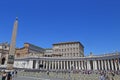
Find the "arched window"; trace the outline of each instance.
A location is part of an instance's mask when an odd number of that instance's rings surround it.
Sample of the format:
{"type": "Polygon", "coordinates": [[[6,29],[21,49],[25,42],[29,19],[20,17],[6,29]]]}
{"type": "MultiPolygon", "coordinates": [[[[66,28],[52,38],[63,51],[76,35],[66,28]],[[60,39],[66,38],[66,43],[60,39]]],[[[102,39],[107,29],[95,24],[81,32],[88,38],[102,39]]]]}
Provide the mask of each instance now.
{"type": "Polygon", "coordinates": [[[17,57],[20,57],[20,53],[17,53],[17,57]]]}

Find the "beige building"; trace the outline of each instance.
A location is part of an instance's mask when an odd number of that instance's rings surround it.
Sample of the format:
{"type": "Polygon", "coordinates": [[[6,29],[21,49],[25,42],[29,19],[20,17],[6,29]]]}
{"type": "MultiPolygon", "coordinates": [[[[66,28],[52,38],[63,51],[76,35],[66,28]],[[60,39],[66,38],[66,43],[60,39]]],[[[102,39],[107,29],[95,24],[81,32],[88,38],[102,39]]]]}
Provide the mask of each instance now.
{"type": "Polygon", "coordinates": [[[29,43],[24,43],[24,47],[20,48],[17,48],[15,54],[16,59],[17,58],[26,57],[32,56],[33,58],[34,56],[37,57],[35,56],[39,57],[43,56],[45,50],[42,48],[29,43]]]}
{"type": "MultiPolygon", "coordinates": [[[[29,43],[24,43],[24,46],[21,48],[16,48],[15,53],[15,58],[18,58],[31,57],[29,56],[34,57],[39,57],[43,56],[45,50],[42,48],[29,43]]],[[[8,64],[7,63],[8,57],[10,45],[6,42],[4,43],[0,43],[0,65],[8,64]]]]}
{"type": "Polygon", "coordinates": [[[44,57],[52,57],[53,51],[53,49],[51,48],[46,48],[44,53],[44,57]]]}
{"type": "Polygon", "coordinates": [[[63,57],[83,57],[84,55],[84,46],[79,42],[60,42],[62,43],[57,43],[53,44],[53,54],[60,55],[63,57]]]}

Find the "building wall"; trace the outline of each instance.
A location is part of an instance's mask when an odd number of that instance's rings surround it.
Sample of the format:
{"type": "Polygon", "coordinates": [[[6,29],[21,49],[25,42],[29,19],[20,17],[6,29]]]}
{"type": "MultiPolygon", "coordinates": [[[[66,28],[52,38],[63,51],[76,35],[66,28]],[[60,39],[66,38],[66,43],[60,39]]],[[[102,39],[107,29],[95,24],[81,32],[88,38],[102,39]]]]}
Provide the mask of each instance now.
{"type": "Polygon", "coordinates": [[[5,43],[0,43],[0,65],[8,64],[7,63],[7,62],[9,51],[9,45],[6,41],[5,43]]]}
{"type": "Polygon", "coordinates": [[[15,54],[16,58],[26,57],[27,55],[27,57],[32,56],[39,56],[37,57],[43,56],[44,52],[44,49],[29,43],[25,43],[23,48],[16,49],[16,53],[15,54]]]}
{"type": "Polygon", "coordinates": [[[22,47],[24,48],[18,48],[20,49],[17,48],[15,52],[15,56],[16,58],[25,57],[29,54],[28,49],[27,47],[22,47]]]}
{"type": "Polygon", "coordinates": [[[84,55],[84,48],[80,42],[65,42],[63,43],[59,43],[53,44],[53,54],[59,54],[63,56],[61,57],[83,57],[84,55]]]}
{"type": "Polygon", "coordinates": [[[52,57],[53,51],[53,49],[51,48],[46,48],[44,54],[45,57],[52,57]]]}

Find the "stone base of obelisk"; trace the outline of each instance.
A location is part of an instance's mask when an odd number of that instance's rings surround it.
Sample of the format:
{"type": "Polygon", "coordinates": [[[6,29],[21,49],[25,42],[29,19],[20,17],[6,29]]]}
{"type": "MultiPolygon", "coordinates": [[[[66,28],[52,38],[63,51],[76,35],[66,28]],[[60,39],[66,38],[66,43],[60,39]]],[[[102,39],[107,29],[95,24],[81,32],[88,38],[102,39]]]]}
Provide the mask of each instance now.
{"type": "Polygon", "coordinates": [[[13,68],[13,64],[7,64],[7,67],[5,71],[7,74],[7,78],[10,78],[12,80],[14,73],[15,72],[13,68]]]}
{"type": "Polygon", "coordinates": [[[7,64],[7,68],[5,69],[9,70],[13,70],[13,64],[7,64]]]}

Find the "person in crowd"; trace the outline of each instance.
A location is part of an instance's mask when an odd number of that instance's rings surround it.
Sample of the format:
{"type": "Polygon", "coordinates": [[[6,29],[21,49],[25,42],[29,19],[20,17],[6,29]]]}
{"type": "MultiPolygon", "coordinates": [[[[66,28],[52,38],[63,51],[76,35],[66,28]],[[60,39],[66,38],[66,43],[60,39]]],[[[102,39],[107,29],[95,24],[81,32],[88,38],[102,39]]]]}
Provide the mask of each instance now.
{"type": "Polygon", "coordinates": [[[99,77],[99,80],[105,80],[105,76],[102,72],[99,77]]]}
{"type": "Polygon", "coordinates": [[[2,80],[6,80],[6,76],[7,76],[6,72],[4,71],[2,75],[2,80]]]}
{"type": "Polygon", "coordinates": [[[115,73],[114,75],[113,71],[111,74],[112,76],[112,80],[114,80],[115,73]]]}
{"type": "Polygon", "coordinates": [[[9,73],[8,71],[7,80],[12,80],[12,76],[10,71],[9,73]]]}
{"type": "Polygon", "coordinates": [[[105,75],[105,80],[110,80],[110,79],[108,75],[105,75]]]}
{"type": "Polygon", "coordinates": [[[15,76],[17,76],[17,70],[15,70],[15,76]]]}
{"type": "Polygon", "coordinates": [[[49,71],[47,71],[47,75],[49,75],[49,71]]]}

